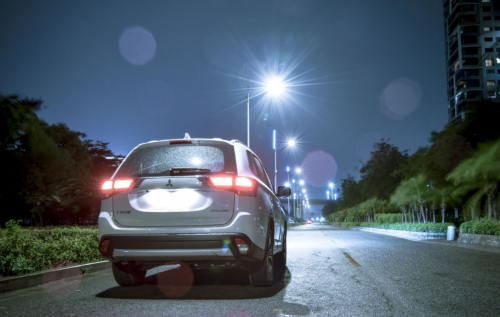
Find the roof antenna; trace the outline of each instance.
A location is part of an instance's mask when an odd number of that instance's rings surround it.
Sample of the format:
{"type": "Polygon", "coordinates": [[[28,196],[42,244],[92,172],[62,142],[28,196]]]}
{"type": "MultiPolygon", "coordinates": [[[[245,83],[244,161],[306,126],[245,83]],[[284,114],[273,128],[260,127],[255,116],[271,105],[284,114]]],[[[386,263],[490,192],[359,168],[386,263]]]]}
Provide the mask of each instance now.
{"type": "Polygon", "coordinates": [[[191,139],[190,135],[187,133],[185,133],[184,139],[189,140],[191,139]]]}

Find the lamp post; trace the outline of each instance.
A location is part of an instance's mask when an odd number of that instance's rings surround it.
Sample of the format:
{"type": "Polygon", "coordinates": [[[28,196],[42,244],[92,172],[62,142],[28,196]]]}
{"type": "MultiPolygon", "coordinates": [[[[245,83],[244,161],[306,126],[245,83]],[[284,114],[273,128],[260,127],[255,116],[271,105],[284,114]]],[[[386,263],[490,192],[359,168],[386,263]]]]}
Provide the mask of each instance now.
{"type": "Polygon", "coordinates": [[[277,189],[277,158],[276,141],[276,130],[273,130],[273,145],[275,160],[275,172],[274,170],[275,177],[274,182],[275,192],[277,189]]]}
{"type": "Polygon", "coordinates": [[[333,192],[334,184],[332,181],[330,184],[329,182],[329,186],[331,191],[331,198],[333,201],[333,195],[334,197],[333,192]]]}
{"type": "Polygon", "coordinates": [[[249,96],[249,83],[248,70],[248,66],[246,67],[247,83],[247,147],[250,148],[250,114],[249,107],[250,109],[249,96]]]}

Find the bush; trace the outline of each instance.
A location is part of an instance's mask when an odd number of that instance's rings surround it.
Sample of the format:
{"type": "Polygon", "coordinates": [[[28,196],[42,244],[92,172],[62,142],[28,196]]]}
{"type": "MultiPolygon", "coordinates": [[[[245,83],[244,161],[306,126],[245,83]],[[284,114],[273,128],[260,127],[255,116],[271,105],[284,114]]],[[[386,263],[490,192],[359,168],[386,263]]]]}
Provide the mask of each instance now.
{"type": "Polygon", "coordinates": [[[402,216],[402,214],[400,213],[398,214],[375,214],[375,221],[379,223],[396,223],[401,222],[402,216]]]}
{"type": "Polygon", "coordinates": [[[103,260],[98,250],[98,230],[95,226],[86,228],[72,227],[22,228],[19,224],[14,221],[9,221],[6,225],[6,229],[0,229],[0,275],[5,276],[9,276],[30,273],[62,265],[87,263],[103,260]]]}
{"type": "Polygon", "coordinates": [[[381,229],[396,230],[400,230],[416,232],[423,232],[442,233],[447,233],[447,227],[452,223],[426,223],[428,224],[420,223],[378,223],[364,222],[359,225],[362,227],[376,228],[381,229]]]}
{"type": "Polygon", "coordinates": [[[460,232],[465,233],[477,234],[488,235],[493,235],[500,236],[500,221],[484,220],[481,221],[471,221],[462,223],[460,227],[460,232]]]}
{"type": "Polygon", "coordinates": [[[328,224],[335,225],[340,225],[342,227],[347,227],[358,226],[361,224],[358,222],[331,222],[328,224]]]}

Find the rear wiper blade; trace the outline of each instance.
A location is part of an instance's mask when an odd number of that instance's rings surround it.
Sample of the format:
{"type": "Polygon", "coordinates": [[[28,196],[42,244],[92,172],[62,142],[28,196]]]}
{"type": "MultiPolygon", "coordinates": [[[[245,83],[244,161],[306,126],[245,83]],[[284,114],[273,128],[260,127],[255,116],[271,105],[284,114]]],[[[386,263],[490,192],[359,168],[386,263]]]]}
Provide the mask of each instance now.
{"type": "Polygon", "coordinates": [[[170,170],[170,175],[194,175],[206,173],[210,173],[211,171],[210,169],[196,168],[173,168],[171,169],[170,170]]]}

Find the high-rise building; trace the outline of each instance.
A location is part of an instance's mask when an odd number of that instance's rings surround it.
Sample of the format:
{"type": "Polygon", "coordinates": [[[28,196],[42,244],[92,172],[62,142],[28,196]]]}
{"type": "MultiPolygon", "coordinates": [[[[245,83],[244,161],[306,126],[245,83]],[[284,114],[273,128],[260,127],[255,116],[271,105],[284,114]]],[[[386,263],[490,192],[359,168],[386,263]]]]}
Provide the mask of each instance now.
{"type": "Polygon", "coordinates": [[[450,122],[465,119],[467,115],[473,111],[473,105],[481,101],[489,100],[500,103],[500,0],[443,0],[445,35],[445,46],[447,78],[448,116],[450,122]]]}

